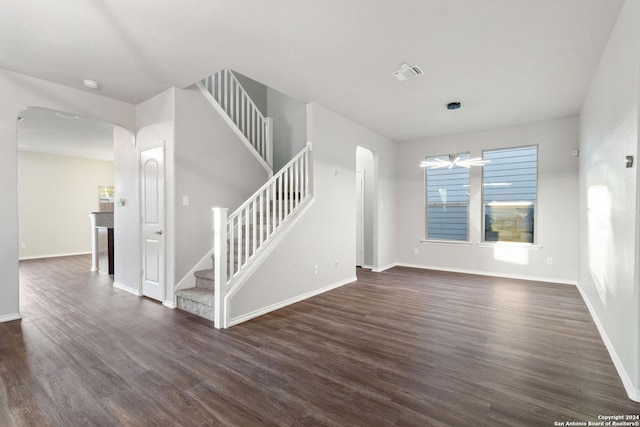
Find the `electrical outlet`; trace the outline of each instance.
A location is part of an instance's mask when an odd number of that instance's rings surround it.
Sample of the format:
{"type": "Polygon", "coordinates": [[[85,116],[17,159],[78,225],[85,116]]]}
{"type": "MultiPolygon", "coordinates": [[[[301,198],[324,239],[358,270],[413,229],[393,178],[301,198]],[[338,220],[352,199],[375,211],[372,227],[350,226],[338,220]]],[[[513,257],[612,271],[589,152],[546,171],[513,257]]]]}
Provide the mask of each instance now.
{"type": "Polygon", "coordinates": [[[182,205],[186,207],[190,205],[190,200],[189,196],[183,196],[182,199],[182,205]]]}
{"type": "Polygon", "coordinates": [[[419,248],[414,248],[414,254],[418,255],[419,253],[419,248]]]}
{"type": "Polygon", "coordinates": [[[339,260],[335,260],[335,268],[338,269],[339,269],[340,265],[340,264],[339,260]]]}
{"type": "Polygon", "coordinates": [[[551,257],[547,257],[546,260],[546,264],[549,265],[553,265],[553,258],[551,257]]]}
{"type": "Polygon", "coordinates": [[[21,243],[21,246],[20,244],[21,249],[25,249],[27,247],[26,243],[21,243]]]}
{"type": "Polygon", "coordinates": [[[314,265],[313,268],[313,275],[318,275],[319,271],[318,269],[318,265],[314,265]]]}

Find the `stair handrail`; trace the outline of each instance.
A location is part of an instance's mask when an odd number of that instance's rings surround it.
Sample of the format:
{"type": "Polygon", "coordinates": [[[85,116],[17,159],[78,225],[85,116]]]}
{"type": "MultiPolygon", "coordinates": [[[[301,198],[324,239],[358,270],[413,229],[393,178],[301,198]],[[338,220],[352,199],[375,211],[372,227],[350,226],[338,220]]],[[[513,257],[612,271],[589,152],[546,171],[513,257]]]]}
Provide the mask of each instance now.
{"type": "Polygon", "coordinates": [[[273,120],[262,113],[232,70],[224,69],[203,79],[201,83],[226,113],[232,121],[269,166],[273,168],[273,120]]]}
{"type": "Polygon", "coordinates": [[[227,208],[213,208],[214,218],[214,294],[215,298],[214,323],[216,328],[226,327],[227,311],[222,302],[232,284],[248,266],[270,238],[279,231],[296,210],[300,207],[311,197],[313,192],[310,154],[313,146],[309,141],[304,149],[295,156],[278,172],[231,214],[227,215],[227,208]],[[248,233],[251,228],[251,237],[248,233]],[[237,246],[235,241],[236,237],[238,241],[237,246]]]}
{"type": "Polygon", "coordinates": [[[302,150],[280,169],[281,170],[277,173],[268,181],[254,193],[239,207],[228,217],[230,218],[238,214],[242,210],[248,206],[251,202],[254,199],[268,187],[272,181],[275,181],[276,179],[284,174],[286,170],[290,168],[295,162],[301,158],[307,153],[311,151],[312,143],[308,142],[304,149],[302,150]]]}

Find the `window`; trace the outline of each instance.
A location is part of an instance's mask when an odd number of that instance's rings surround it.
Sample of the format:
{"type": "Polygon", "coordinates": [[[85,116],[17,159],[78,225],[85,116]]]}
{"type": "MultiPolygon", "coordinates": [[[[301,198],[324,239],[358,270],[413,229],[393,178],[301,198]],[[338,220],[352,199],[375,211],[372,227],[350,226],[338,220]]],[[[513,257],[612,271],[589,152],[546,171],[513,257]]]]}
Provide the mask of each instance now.
{"type": "Polygon", "coordinates": [[[484,241],[517,242],[533,243],[535,241],[534,230],[535,211],[537,198],[537,146],[485,151],[482,158],[491,161],[483,167],[483,183],[482,200],[484,215],[484,241]]]}
{"type": "MultiPolygon", "coordinates": [[[[455,165],[449,168],[425,168],[426,192],[426,239],[468,241],[468,235],[469,176],[469,169],[455,165]]],[[[428,157],[426,161],[448,161],[450,156],[428,157]]],[[[469,159],[469,153],[459,155],[461,161],[469,159]]]]}

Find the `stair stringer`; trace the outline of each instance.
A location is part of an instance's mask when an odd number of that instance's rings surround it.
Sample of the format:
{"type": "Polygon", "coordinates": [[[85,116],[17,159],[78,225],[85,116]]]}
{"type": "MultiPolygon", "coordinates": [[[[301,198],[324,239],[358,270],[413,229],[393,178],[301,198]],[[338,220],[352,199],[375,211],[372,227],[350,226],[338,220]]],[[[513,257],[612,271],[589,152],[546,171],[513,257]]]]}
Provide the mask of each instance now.
{"type": "Polygon", "coordinates": [[[253,259],[244,269],[229,282],[226,294],[223,297],[221,302],[224,308],[223,328],[227,328],[267,313],[281,307],[275,307],[270,310],[263,311],[246,316],[231,319],[229,307],[231,300],[235,295],[253,275],[264,262],[268,259],[270,254],[276,249],[279,244],[285,240],[287,236],[293,229],[295,224],[303,217],[313,204],[315,200],[314,196],[310,196],[287,218],[280,229],[271,236],[267,244],[257,250],[253,259]]]}
{"type": "Polygon", "coordinates": [[[201,82],[195,82],[196,86],[207,100],[221,116],[224,120],[239,138],[260,164],[268,173],[271,178],[273,175],[273,169],[264,159],[247,138],[237,125],[233,121],[221,105],[216,100],[201,82]]]}

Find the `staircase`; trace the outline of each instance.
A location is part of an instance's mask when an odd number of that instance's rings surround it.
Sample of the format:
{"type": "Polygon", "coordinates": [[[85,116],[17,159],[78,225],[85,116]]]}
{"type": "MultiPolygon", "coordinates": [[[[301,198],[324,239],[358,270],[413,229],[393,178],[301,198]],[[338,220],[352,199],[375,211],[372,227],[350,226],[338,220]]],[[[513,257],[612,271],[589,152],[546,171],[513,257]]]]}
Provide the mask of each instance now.
{"type": "MultiPolygon", "coordinates": [[[[251,274],[250,267],[256,263],[274,240],[311,200],[310,165],[311,144],[310,143],[285,165],[277,174],[273,176],[227,219],[227,209],[214,207],[214,240],[211,258],[213,267],[195,272],[195,287],[177,290],[176,297],[177,308],[215,322],[215,328],[228,328],[228,316],[225,298],[251,274]]],[[[270,135],[272,120],[262,116],[230,70],[224,70],[198,83],[198,87],[217,110],[227,118],[227,122],[262,163],[271,167],[273,150],[270,135]]]]}
{"type": "Polygon", "coordinates": [[[205,97],[223,117],[265,169],[272,175],[273,161],[273,118],[266,117],[262,114],[231,70],[225,69],[206,78],[196,84],[205,97]]]}
{"type": "MultiPolygon", "coordinates": [[[[227,260],[231,261],[227,266],[227,277],[237,276],[240,270],[241,264],[248,265],[249,261],[266,243],[268,238],[274,238],[274,228],[285,221],[280,221],[280,210],[288,216],[293,214],[293,210],[300,201],[300,195],[289,193],[270,202],[268,210],[264,215],[256,214],[257,223],[243,224],[239,227],[236,220],[236,229],[242,233],[234,233],[233,243],[229,238],[227,242],[227,260]]],[[[214,282],[215,275],[214,266],[215,257],[211,254],[212,268],[201,270],[195,272],[195,287],[176,291],[177,308],[214,322],[214,310],[215,302],[214,291],[215,287],[214,282]]]]}

